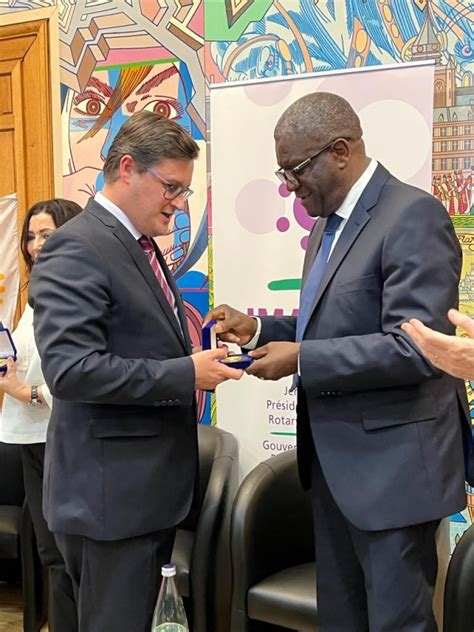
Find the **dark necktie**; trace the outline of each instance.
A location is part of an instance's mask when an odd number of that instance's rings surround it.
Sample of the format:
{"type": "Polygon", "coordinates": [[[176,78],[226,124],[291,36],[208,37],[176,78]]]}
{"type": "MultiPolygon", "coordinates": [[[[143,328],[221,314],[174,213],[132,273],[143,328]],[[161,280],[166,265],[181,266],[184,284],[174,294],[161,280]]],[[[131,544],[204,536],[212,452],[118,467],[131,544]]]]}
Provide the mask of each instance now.
{"type": "MultiPolygon", "coordinates": [[[[301,342],[312,313],[312,307],[327,265],[332,244],[334,240],[336,231],[343,218],[337,215],[333,214],[328,217],[323,233],[320,247],[300,294],[300,300],[299,313],[297,321],[295,342],[301,342]]],[[[300,378],[298,374],[294,374],[290,392],[299,386],[300,378]]]]}
{"type": "Polygon", "coordinates": [[[167,281],[164,273],[157,258],[155,246],[152,240],[145,236],[141,236],[138,241],[144,252],[152,268],[165,296],[174,312],[175,312],[176,304],[174,295],[167,281]]]}
{"type": "Polygon", "coordinates": [[[326,225],[323,232],[321,243],[319,250],[301,291],[300,298],[299,314],[297,319],[296,338],[296,342],[301,342],[312,313],[312,306],[328,263],[328,259],[337,229],[343,218],[333,213],[327,218],[326,225]]]}

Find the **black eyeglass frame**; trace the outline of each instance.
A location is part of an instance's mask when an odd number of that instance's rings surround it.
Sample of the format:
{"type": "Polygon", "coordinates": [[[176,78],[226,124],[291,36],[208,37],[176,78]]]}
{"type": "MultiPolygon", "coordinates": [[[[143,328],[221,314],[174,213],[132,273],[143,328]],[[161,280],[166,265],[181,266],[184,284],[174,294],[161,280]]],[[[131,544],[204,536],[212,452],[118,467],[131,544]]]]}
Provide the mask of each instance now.
{"type": "Polygon", "coordinates": [[[348,137],[338,137],[327,144],[317,152],[304,160],[293,168],[291,169],[287,169],[281,168],[275,171],[275,175],[284,183],[292,182],[295,184],[299,184],[298,175],[320,155],[332,147],[337,142],[341,140],[351,141],[352,139],[348,137]]]}

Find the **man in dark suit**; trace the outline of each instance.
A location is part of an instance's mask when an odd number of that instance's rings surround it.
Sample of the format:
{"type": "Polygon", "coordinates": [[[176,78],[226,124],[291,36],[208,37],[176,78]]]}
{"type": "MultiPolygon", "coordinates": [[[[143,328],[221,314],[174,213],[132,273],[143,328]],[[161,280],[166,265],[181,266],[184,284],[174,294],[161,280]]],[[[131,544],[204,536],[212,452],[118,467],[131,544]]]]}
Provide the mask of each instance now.
{"type": "Polygon", "coordinates": [[[320,632],[431,632],[437,629],[431,604],[437,572],[435,533],[440,519],[465,507],[462,428],[468,426],[464,384],[432,367],[400,327],[404,321],[414,316],[444,332],[453,331],[444,314],[456,304],[462,254],[445,208],[429,194],[399,181],[380,165],[366,156],[359,119],[349,104],[336,94],[316,93],[301,98],[283,113],[274,130],[280,177],[302,202],[311,217],[317,217],[307,250],[298,318],[272,318],[253,319],[227,306],[219,306],[209,315],[219,322],[220,338],[258,349],[251,353],[256,359],[247,372],[271,381],[294,373],[298,385],[297,446],[302,484],[311,490],[313,500],[320,632]]]}
{"type": "Polygon", "coordinates": [[[170,560],[176,525],[187,515],[192,500],[197,462],[196,389],[212,389],[228,378],[238,379],[243,373],[215,361],[227,355],[225,349],[193,353],[181,297],[153,237],[168,233],[175,208],[182,208],[191,191],[189,187],[199,147],[181,126],[146,110],[130,117],[119,131],[110,148],[104,167],[105,188],[89,202],[84,212],[48,240],[36,265],[31,280],[30,299],[34,309],[35,334],[47,383],[55,398],[46,447],[44,510],[49,527],[55,534],[76,592],[80,632],[149,632],[160,576],[160,566],[170,560]]]}

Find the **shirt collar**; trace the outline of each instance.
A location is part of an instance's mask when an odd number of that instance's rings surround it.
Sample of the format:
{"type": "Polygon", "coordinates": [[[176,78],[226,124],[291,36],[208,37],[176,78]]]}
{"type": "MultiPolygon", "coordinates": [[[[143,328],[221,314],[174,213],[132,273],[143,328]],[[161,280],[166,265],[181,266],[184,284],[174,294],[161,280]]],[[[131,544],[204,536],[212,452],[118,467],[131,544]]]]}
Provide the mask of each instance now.
{"type": "Polygon", "coordinates": [[[94,200],[108,211],[131,233],[133,237],[137,240],[142,236],[141,232],[137,230],[130,220],[128,216],[116,205],[107,198],[100,192],[97,192],[94,198],[94,200]]]}
{"type": "Polygon", "coordinates": [[[335,213],[345,220],[349,219],[360,197],[373,175],[378,165],[377,161],[371,158],[369,165],[359,178],[353,185],[347,195],[342,204],[335,213]]]}

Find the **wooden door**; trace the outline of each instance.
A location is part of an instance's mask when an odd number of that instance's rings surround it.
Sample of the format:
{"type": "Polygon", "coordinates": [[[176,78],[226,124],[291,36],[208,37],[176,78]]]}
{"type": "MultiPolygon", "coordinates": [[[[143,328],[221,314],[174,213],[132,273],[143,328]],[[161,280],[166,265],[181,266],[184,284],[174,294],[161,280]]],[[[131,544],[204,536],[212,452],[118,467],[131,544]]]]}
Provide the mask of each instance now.
{"type": "MultiPolygon", "coordinates": [[[[48,20],[45,19],[0,26],[0,155],[2,165],[0,171],[0,196],[17,192],[18,206],[19,235],[27,209],[34,203],[54,196],[53,154],[49,49],[48,42],[48,20]]],[[[27,299],[25,266],[19,252],[22,292],[18,300],[17,319],[22,312],[27,299]]]]}

